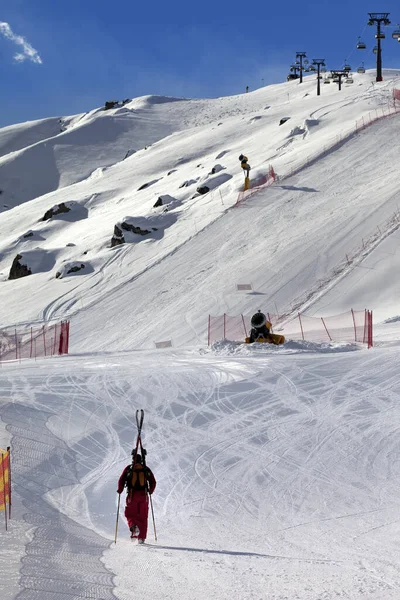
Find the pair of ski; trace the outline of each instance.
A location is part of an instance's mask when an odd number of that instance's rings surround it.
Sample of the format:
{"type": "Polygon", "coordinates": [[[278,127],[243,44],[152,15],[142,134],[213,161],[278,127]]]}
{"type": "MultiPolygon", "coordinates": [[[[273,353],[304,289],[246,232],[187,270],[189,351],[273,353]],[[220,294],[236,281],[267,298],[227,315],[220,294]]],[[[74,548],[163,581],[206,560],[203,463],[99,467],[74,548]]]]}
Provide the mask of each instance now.
{"type": "Polygon", "coordinates": [[[140,453],[142,457],[142,462],[144,469],[146,468],[145,457],[147,453],[145,449],[143,449],[142,441],[141,436],[144,418],[144,410],[139,408],[136,412],[137,436],[135,450],[133,454],[133,465],[135,461],[140,448],[140,453]]]}

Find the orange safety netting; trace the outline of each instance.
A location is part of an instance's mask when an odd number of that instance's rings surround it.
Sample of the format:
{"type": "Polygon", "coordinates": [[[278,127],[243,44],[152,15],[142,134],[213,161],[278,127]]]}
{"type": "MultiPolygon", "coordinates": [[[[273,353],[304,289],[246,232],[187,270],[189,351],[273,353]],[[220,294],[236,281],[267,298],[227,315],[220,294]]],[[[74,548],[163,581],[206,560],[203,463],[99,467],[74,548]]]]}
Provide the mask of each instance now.
{"type": "Polygon", "coordinates": [[[0,361],[17,360],[24,358],[31,358],[44,357],[56,355],[67,354],[69,346],[69,321],[63,321],[59,323],[45,324],[39,326],[27,328],[5,328],[0,330],[0,361]]]}
{"type": "MultiPolygon", "coordinates": [[[[342,314],[328,317],[312,317],[302,314],[283,326],[279,327],[278,331],[288,339],[322,342],[349,342],[353,341],[367,344],[372,347],[372,312],[367,310],[361,311],[352,310],[342,314]]],[[[230,316],[225,314],[217,317],[209,316],[208,329],[208,344],[223,339],[235,341],[244,341],[251,327],[250,322],[251,316],[246,315],[230,316]]],[[[279,325],[278,315],[267,313],[266,315],[273,327],[279,325]]]]}
{"type": "Polygon", "coordinates": [[[7,506],[10,502],[10,451],[5,451],[0,449],[0,511],[6,510],[7,506]]]}

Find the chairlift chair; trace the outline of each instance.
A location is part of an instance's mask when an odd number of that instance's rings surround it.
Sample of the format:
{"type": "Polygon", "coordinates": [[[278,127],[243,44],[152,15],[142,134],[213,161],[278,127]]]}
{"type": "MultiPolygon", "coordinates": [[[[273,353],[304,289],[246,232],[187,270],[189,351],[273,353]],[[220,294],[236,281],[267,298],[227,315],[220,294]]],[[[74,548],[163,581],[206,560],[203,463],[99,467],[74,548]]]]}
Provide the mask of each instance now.
{"type": "Polygon", "coordinates": [[[366,73],[365,72],[365,69],[363,65],[363,64],[357,69],[357,73],[362,74],[366,73]]]}
{"type": "Polygon", "coordinates": [[[345,63],[343,69],[343,71],[347,72],[347,73],[351,71],[351,66],[345,63]]]}
{"type": "Polygon", "coordinates": [[[330,84],[330,78],[325,78],[323,83],[326,84],[330,84]]]}
{"type": "Polygon", "coordinates": [[[322,68],[321,68],[320,72],[322,73],[326,73],[326,68],[324,67],[322,68]]]}
{"type": "Polygon", "coordinates": [[[348,84],[352,84],[354,81],[352,77],[350,76],[346,78],[345,82],[348,84]]]}
{"type": "Polygon", "coordinates": [[[378,39],[385,39],[386,35],[383,32],[375,34],[375,38],[378,39]]]}
{"type": "Polygon", "coordinates": [[[398,29],[394,30],[392,34],[392,38],[395,39],[399,40],[400,38],[400,26],[398,26],[398,29]]]}
{"type": "Polygon", "coordinates": [[[378,48],[376,45],[373,49],[373,53],[376,54],[377,54],[378,50],[378,48]]]}
{"type": "Polygon", "coordinates": [[[358,42],[356,46],[357,49],[362,50],[366,49],[366,44],[362,41],[361,40],[359,36],[358,41],[358,42]]]}

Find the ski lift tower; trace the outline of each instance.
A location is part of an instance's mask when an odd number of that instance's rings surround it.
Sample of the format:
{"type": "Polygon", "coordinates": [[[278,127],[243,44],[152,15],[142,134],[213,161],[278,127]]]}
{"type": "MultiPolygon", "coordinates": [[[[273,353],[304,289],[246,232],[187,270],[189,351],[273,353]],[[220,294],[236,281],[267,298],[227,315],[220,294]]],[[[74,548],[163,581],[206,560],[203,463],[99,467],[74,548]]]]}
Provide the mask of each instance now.
{"type": "Polygon", "coordinates": [[[342,78],[348,76],[348,71],[343,69],[339,70],[332,70],[331,73],[332,79],[334,83],[338,83],[338,90],[341,91],[342,87],[342,78]]]}
{"type": "Polygon", "coordinates": [[[377,40],[377,53],[376,81],[379,82],[383,80],[382,75],[382,69],[381,46],[381,40],[386,38],[385,34],[381,30],[382,25],[386,26],[390,24],[389,15],[391,13],[369,13],[369,18],[368,25],[372,27],[375,23],[377,27],[377,33],[374,35],[377,40]]]}
{"type": "Polygon", "coordinates": [[[320,73],[321,67],[325,67],[325,59],[313,59],[312,64],[317,67],[317,94],[319,97],[320,93],[320,80],[321,78],[320,73]]]}
{"type": "Polygon", "coordinates": [[[299,83],[302,83],[303,81],[303,59],[307,58],[306,57],[306,52],[296,52],[296,58],[299,62],[299,69],[300,79],[299,83]]]}

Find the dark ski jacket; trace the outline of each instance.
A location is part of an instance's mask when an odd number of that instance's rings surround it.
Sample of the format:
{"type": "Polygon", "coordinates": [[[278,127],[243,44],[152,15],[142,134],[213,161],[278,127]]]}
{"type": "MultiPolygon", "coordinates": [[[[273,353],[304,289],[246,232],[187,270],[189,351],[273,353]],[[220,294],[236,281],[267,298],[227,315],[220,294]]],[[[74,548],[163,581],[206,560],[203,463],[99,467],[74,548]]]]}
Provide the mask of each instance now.
{"type": "Polygon", "coordinates": [[[250,343],[252,343],[256,341],[258,337],[262,336],[260,337],[266,338],[269,336],[270,332],[269,328],[265,325],[259,328],[252,328],[250,334],[250,343]]]}
{"type": "MultiPolygon", "coordinates": [[[[146,466],[144,469],[146,478],[146,482],[147,492],[152,495],[156,487],[156,480],[150,468],[146,466]]],[[[127,482],[127,477],[132,465],[130,464],[125,467],[119,479],[117,492],[120,494],[122,493],[127,482]]],[[[132,493],[138,493],[143,494],[144,490],[139,490],[138,492],[134,491],[132,493]]],[[[128,489],[128,493],[133,491],[128,489]]]]}

